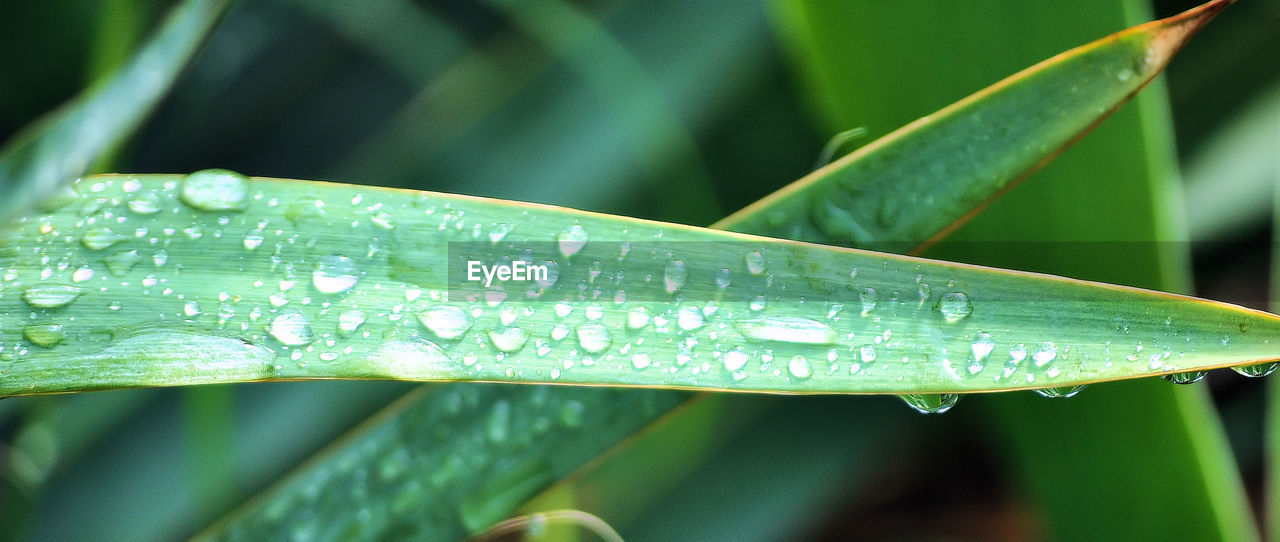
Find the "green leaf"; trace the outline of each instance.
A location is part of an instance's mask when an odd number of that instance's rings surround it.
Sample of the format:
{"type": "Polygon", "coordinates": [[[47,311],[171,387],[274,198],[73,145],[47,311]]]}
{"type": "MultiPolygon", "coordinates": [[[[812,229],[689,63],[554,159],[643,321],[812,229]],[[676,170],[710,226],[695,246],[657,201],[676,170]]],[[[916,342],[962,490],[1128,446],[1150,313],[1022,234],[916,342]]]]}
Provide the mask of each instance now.
{"type": "Polygon", "coordinates": [[[1097,283],[801,243],[505,201],[306,182],[254,179],[212,170],[178,176],[92,176],[79,181],[57,211],[21,217],[0,239],[4,283],[0,295],[0,355],[6,364],[0,394],[16,395],[146,386],[316,378],[501,381],[812,393],[950,393],[1066,386],[1258,362],[1275,357],[1280,317],[1225,304],[1097,283]],[[485,285],[478,266],[509,265],[523,259],[547,272],[544,278],[485,285]]]}
{"type": "MultiPolygon", "coordinates": [[[[342,464],[369,464],[381,457],[372,446],[367,456],[351,456],[367,436],[410,416],[428,416],[429,406],[419,402],[388,411],[380,425],[372,425],[359,433],[348,443],[334,447],[305,470],[263,500],[248,507],[213,532],[228,533],[221,528],[231,527],[233,534],[256,537],[279,528],[297,518],[296,511],[320,521],[341,520],[325,516],[313,516],[308,511],[307,501],[317,496],[338,501],[337,488],[347,489],[366,476],[358,467],[340,473],[332,469],[342,464]]],[[[450,498],[429,498],[414,490],[405,492],[404,487],[414,488],[414,481],[370,495],[353,495],[353,500],[346,501],[348,508],[358,502],[374,511],[385,509],[375,499],[386,498],[383,493],[394,491],[422,505],[413,509],[425,509],[448,516],[455,511],[446,504],[457,500],[450,498]],[[427,502],[435,503],[428,508],[427,502]]],[[[620,434],[608,424],[590,426],[599,437],[594,443],[601,446],[616,442],[620,434]]],[[[459,441],[468,440],[461,432],[470,430],[464,420],[461,424],[442,427],[436,430],[457,435],[459,441]]],[[[584,445],[581,440],[565,440],[558,449],[576,454],[576,446],[584,445]]],[[[558,389],[551,391],[555,396],[593,393],[598,390],[572,390],[558,389]]],[[[607,403],[590,404],[587,411],[599,413],[615,407],[607,403]]],[[[458,531],[432,531],[430,535],[445,539],[458,536],[458,531]]],[[[408,521],[417,521],[417,517],[400,524],[396,528],[419,532],[408,521]]],[[[507,393],[516,394],[532,388],[501,387],[507,393]]],[[[387,533],[382,523],[368,525],[370,531],[387,533]]],[[[665,392],[632,392],[636,396],[657,396],[665,392]]],[[[324,529],[312,523],[301,521],[309,529],[324,529]]],[[[468,386],[448,386],[448,390],[466,390],[468,386]]],[[[498,516],[502,510],[492,510],[493,515],[498,516]]],[[[561,437],[553,433],[545,438],[561,437]]],[[[435,523],[421,527],[431,529],[435,523]]],[[[512,411],[520,412],[522,408],[516,407],[512,411]]],[[[414,436],[406,431],[403,436],[414,436]]]]}
{"type": "Polygon", "coordinates": [[[30,126],[10,140],[0,154],[0,194],[6,195],[0,202],[0,219],[26,208],[50,194],[58,187],[84,173],[95,158],[122,142],[157,104],[215,26],[228,4],[225,0],[189,0],[175,9],[155,36],[117,74],[93,88],[73,102],[30,126]]]}

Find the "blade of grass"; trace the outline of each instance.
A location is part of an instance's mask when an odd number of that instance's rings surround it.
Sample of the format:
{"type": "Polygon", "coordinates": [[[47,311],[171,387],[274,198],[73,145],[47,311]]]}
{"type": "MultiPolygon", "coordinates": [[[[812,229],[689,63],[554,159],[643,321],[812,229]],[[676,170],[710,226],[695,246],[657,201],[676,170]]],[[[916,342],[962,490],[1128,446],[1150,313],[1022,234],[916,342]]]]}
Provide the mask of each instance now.
{"type": "Polygon", "coordinates": [[[5,218],[52,193],[54,189],[82,174],[95,158],[115,146],[136,127],[158,102],[213,29],[228,4],[223,0],[188,0],[173,12],[158,32],[136,56],[115,76],[92,89],[74,102],[38,121],[8,142],[0,153],[0,190],[5,196],[0,205],[0,218],[5,218]]]}
{"type": "Polygon", "coordinates": [[[228,173],[200,172],[187,176],[90,176],[74,185],[78,194],[52,213],[27,215],[1,240],[0,326],[6,364],[0,394],[21,395],[146,386],[325,378],[495,381],[811,393],[958,393],[1075,385],[1275,360],[1280,317],[1226,304],[1089,282],[787,241],[512,202],[321,183],[259,179],[251,180],[228,173]],[[471,261],[493,266],[523,258],[555,270],[556,278],[485,287],[471,261]],[[115,259],[150,260],[127,269],[115,259]],[[48,261],[68,262],[64,271],[48,268],[48,261]],[[353,252],[354,239],[376,240],[353,252]]]}
{"type": "MultiPolygon", "coordinates": [[[[327,465],[335,465],[342,449],[352,449],[348,447],[336,447],[319,458],[314,468],[308,469],[272,494],[271,500],[246,508],[241,515],[236,516],[236,534],[257,536],[272,529],[279,528],[279,522],[287,517],[291,508],[303,504],[289,502],[301,487],[325,487],[332,483],[334,487],[345,487],[345,479],[338,480],[323,472],[327,465]],[[278,507],[271,507],[276,511],[267,516],[262,515],[260,506],[268,503],[275,503],[278,507]]],[[[417,412],[420,405],[405,405],[406,411],[387,411],[388,421],[400,419],[412,412],[417,412]]],[[[607,425],[596,428],[602,433],[600,442],[607,442],[614,434],[607,425]]],[[[443,540],[456,535],[454,531],[432,532],[443,540]]],[[[591,390],[555,390],[554,393],[568,395],[576,393],[584,393],[591,390]]],[[[593,405],[593,408],[605,409],[607,405],[593,405]]],[[[317,489],[323,495],[327,495],[323,490],[317,489]]],[[[401,528],[413,528],[403,524],[401,528]]],[[[659,392],[644,392],[645,395],[659,392]]],[[[459,388],[450,385],[449,389],[459,388]]],[[[566,447],[572,450],[572,444],[566,447]]],[[[377,529],[375,525],[369,529],[377,529]]],[[[375,431],[376,427],[369,430],[375,431]]]]}

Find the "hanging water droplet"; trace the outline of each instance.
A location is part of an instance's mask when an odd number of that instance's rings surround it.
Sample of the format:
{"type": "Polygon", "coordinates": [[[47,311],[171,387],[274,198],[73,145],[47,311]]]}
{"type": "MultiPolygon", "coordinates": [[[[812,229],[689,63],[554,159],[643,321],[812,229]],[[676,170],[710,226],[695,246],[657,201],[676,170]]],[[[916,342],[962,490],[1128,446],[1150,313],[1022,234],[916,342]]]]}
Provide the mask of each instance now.
{"type": "Polygon", "coordinates": [[[1041,396],[1049,398],[1069,398],[1074,396],[1087,387],[1086,385],[1078,385],[1074,386],[1070,386],[1034,389],[1034,391],[1041,396]]]}
{"type": "Polygon", "coordinates": [[[795,355],[788,363],[788,372],[794,377],[803,380],[812,377],[812,369],[808,359],[801,355],[795,355]]]}
{"type": "Polygon", "coordinates": [[[1187,372],[1168,374],[1164,375],[1163,378],[1173,383],[1185,385],[1192,384],[1200,381],[1207,375],[1207,371],[1191,371],[1187,372]]]}
{"type": "Polygon", "coordinates": [[[970,315],[972,311],[972,304],[966,295],[960,292],[949,292],[942,295],[937,305],[937,309],[944,317],[949,322],[954,323],[960,321],[970,315]]]}
{"type": "Polygon", "coordinates": [[[627,320],[627,328],[633,330],[637,330],[645,328],[649,323],[651,319],[651,314],[649,310],[643,307],[634,307],[628,311],[627,320]]]}
{"type": "Polygon", "coordinates": [[[735,323],[735,327],[744,335],[749,338],[759,340],[821,345],[834,344],[838,336],[833,328],[822,322],[802,317],[782,316],[766,316],[742,320],[735,323]]]}
{"type": "Polygon", "coordinates": [[[859,296],[861,304],[861,311],[862,315],[866,316],[876,308],[878,302],[879,296],[878,292],[873,288],[869,287],[860,288],[859,296]]]}
{"type": "Polygon", "coordinates": [[[303,313],[296,311],[285,311],[277,315],[272,319],[268,331],[274,338],[283,344],[290,346],[300,346],[309,344],[315,341],[310,321],[303,313]]]}
{"type": "Polygon", "coordinates": [[[23,327],[23,336],[30,342],[38,346],[46,348],[50,348],[62,342],[65,338],[65,334],[61,325],[55,324],[34,324],[23,327]]]}
{"type": "Polygon", "coordinates": [[[557,239],[559,251],[567,258],[577,254],[584,247],[588,240],[588,235],[586,231],[582,226],[576,224],[557,234],[557,239]]]}
{"type": "Polygon", "coordinates": [[[314,287],[323,294],[335,294],[344,292],[354,287],[359,280],[358,271],[354,263],[349,257],[341,255],[325,255],[318,260],[312,275],[314,287]]]}
{"type": "Polygon", "coordinates": [[[471,316],[461,309],[453,306],[439,306],[429,308],[418,313],[417,317],[421,324],[441,339],[449,340],[459,338],[471,328],[473,322],[471,316]]]}
{"type": "Polygon", "coordinates": [[[249,185],[248,178],[238,173],[223,169],[208,169],[191,173],[184,178],[181,185],[179,196],[184,203],[196,209],[206,211],[241,211],[247,208],[249,201],[249,185]]]}
{"type": "Polygon", "coordinates": [[[523,348],[528,340],[529,336],[528,332],[524,329],[519,327],[499,327],[488,331],[488,335],[495,348],[504,352],[516,352],[523,348]]]}
{"type": "Polygon", "coordinates": [[[97,227],[85,231],[81,238],[81,244],[85,247],[91,250],[104,250],[128,238],[127,236],[119,234],[105,227],[97,227]]]}
{"type": "Polygon", "coordinates": [[[668,293],[673,293],[683,288],[688,274],[688,270],[686,264],[680,260],[670,260],[664,270],[664,284],[665,288],[668,293]]]}
{"type": "Polygon", "coordinates": [[[354,309],[341,312],[339,316],[339,324],[338,326],[339,334],[343,336],[351,336],[365,323],[367,316],[363,311],[354,309]]]}
{"type": "Polygon", "coordinates": [[[81,294],[81,288],[75,286],[50,284],[31,287],[25,290],[22,295],[22,299],[33,308],[45,309],[63,307],[75,301],[81,294]]]}
{"type": "Polygon", "coordinates": [[[608,349],[611,343],[611,338],[607,330],[603,325],[594,323],[580,325],[576,331],[579,344],[583,349],[589,353],[599,353],[608,349]]]}
{"type": "Polygon", "coordinates": [[[725,353],[722,357],[724,368],[732,372],[741,370],[746,365],[749,360],[748,354],[741,348],[736,348],[725,353]]]}
{"type": "Polygon", "coordinates": [[[1241,366],[1233,366],[1232,369],[1239,374],[1248,377],[1264,377],[1273,373],[1280,366],[1280,362],[1272,362],[1241,366]]]}
{"type": "Polygon", "coordinates": [[[946,412],[956,405],[961,396],[960,394],[906,394],[899,396],[906,404],[918,412],[925,414],[941,414],[946,412]]]}

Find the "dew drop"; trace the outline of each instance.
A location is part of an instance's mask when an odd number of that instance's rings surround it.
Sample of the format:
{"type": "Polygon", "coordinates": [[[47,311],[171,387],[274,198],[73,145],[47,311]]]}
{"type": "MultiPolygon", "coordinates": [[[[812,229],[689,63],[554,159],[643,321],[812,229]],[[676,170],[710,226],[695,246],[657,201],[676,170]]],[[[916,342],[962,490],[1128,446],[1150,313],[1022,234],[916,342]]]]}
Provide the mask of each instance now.
{"type": "Polygon", "coordinates": [[[1163,378],[1176,384],[1183,384],[1181,385],[1193,384],[1202,380],[1207,375],[1207,371],[1190,371],[1188,372],[1176,373],[1163,375],[1163,378]]]}
{"type": "Polygon", "coordinates": [[[764,310],[766,301],[764,296],[755,296],[751,301],[749,305],[749,309],[753,311],[759,311],[764,310]]]}
{"type": "Polygon", "coordinates": [[[632,365],[637,369],[645,369],[651,365],[651,360],[649,355],[645,353],[639,353],[632,356],[632,365]]]}
{"type": "Polygon", "coordinates": [[[247,208],[249,201],[249,186],[247,177],[238,173],[223,169],[207,169],[190,173],[182,181],[179,196],[184,203],[196,209],[206,211],[241,211],[247,208]]]}
{"type": "Polygon", "coordinates": [[[1034,389],[1034,391],[1041,396],[1049,398],[1069,398],[1075,396],[1087,387],[1086,385],[1079,385],[1075,386],[1070,386],[1034,389]]]}
{"type": "Polygon", "coordinates": [[[875,289],[870,287],[865,287],[860,290],[859,295],[861,306],[861,312],[863,316],[867,315],[875,309],[878,303],[879,295],[875,289]]]}
{"type": "Polygon", "coordinates": [[[973,342],[971,346],[971,350],[974,360],[982,364],[994,349],[995,345],[992,335],[987,332],[983,331],[975,334],[973,342]]]}
{"type": "Polygon", "coordinates": [[[349,257],[341,255],[325,255],[318,260],[312,275],[313,284],[318,291],[327,294],[335,294],[347,291],[354,287],[359,280],[358,271],[354,263],[349,257]]]}
{"type": "Polygon", "coordinates": [[[88,266],[82,266],[72,274],[72,281],[76,283],[85,282],[92,279],[94,275],[93,269],[88,266]]]}
{"type": "Polygon", "coordinates": [[[726,268],[722,268],[715,274],[715,284],[717,288],[724,289],[732,284],[732,279],[730,270],[726,268]]]}
{"type": "Polygon", "coordinates": [[[188,317],[193,317],[197,316],[202,313],[198,302],[194,301],[189,301],[184,304],[183,311],[184,315],[188,317]]]}
{"type": "Polygon", "coordinates": [[[421,324],[441,339],[449,340],[459,338],[472,327],[472,318],[463,310],[453,306],[438,306],[429,308],[418,313],[417,317],[421,324]]]}
{"type": "Polygon", "coordinates": [[[109,272],[116,277],[121,277],[127,275],[130,270],[143,259],[135,250],[129,250],[110,255],[104,258],[104,262],[109,272]]]}
{"type": "Polygon", "coordinates": [[[870,363],[875,361],[878,355],[876,347],[871,344],[864,344],[859,349],[859,359],[864,363],[870,363]]]}
{"type": "Polygon", "coordinates": [[[742,348],[738,348],[725,353],[722,358],[725,369],[732,371],[740,371],[747,363],[750,357],[742,348]]]}
{"type": "Polygon", "coordinates": [[[700,328],[705,325],[705,320],[701,310],[692,306],[684,306],[679,309],[677,317],[677,326],[681,329],[687,331],[692,331],[700,328]]]}
{"type": "Polygon", "coordinates": [[[579,326],[576,331],[578,342],[583,349],[589,353],[599,353],[608,349],[611,343],[611,338],[607,330],[603,325],[595,323],[590,323],[579,326]]]}
{"type": "Polygon", "coordinates": [[[1042,367],[1054,361],[1057,357],[1057,351],[1055,345],[1050,342],[1043,342],[1032,355],[1032,359],[1036,367],[1042,367]]]}
{"type": "Polygon", "coordinates": [[[46,348],[50,348],[62,342],[65,338],[62,326],[57,324],[34,324],[23,327],[23,336],[30,342],[38,346],[46,348]]]}
{"type": "Polygon", "coordinates": [[[972,311],[972,304],[966,295],[960,292],[949,292],[942,295],[938,303],[937,308],[947,321],[953,323],[960,321],[970,315],[972,311]]]}
{"type": "Polygon", "coordinates": [[[363,311],[354,309],[341,312],[339,316],[338,330],[340,335],[347,336],[351,336],[365,323],[367,316],[363,311]]]}
{"type": "Polygon", "coordinates": [[[315,340],[309,319],[299,311],[286,311],[275,316],[272,320],[268,331],[274,338],[283,344],[290,346],[300,346],[310,344],[315,340]]]}
{"type": "Polygon", "coordinates": [[[898,397],[913,409],[923,414],[941,414],[946,412],[956,405],[961,396],[960,394],[905,394],[898,397]]]}
{"type": "Polygon", "coordinates": [[[794,377],[803,380],[812,377],[812,369],[808,359],[801,355],[795,355],[788,363],[788,372],[794,377]]]}
{"type": "Polygon", "coordinates": [[[643,307],[634,307],[628,311],[627,318],[627,325],[628,329],[635,330],[643,329],[650,323],[652,315],[649,310],[643,307]]]}
{"type": "Polygon", "coordinates": [[[85,247],[91,250],[104,250],[126,239],[127,236],[119,234],[105,227],[100,227],[87,230],[81,237],[81,244],[85,247]]]}
{"type": "Polygon", "coordinates": [[[665,289],[669,293],[673,293],[683,288],[688,274],[687,264],[680,260],[670,260],[665,268],[663,277],[665,289]]]}
{"type": "Polygon", "coordinates": [[[75,286],[50,284],[37,286],[26,289],[22,294],[22,298],[30,307],[43,309],[63,307],[75,301],[81,294],[81,288],[75,286]]]}
{"type": "Polygon", "coordinates": [[[528,341],[529,335],[525,329],[518,327],[501,327],[488,330],[488,335],[495,348],[503,352],[515,352],[521,350],[528,341]]]}
{"type": "Polygon", "coordinates": [[[1259,364],[1240,366],[1233,366],[1232,369],[1239,374],[1248,377],[1264,377],[1273,373],[1280,366],[1280,362],[1269,362],[1259,364]]]}
{"type": "Polygon", "coordinates": [[[557,239],[559,251],[567,258],[577,254],[584,247],[588,240],[588,235],[585,229],[581,226],[576,224],[557,234],[557,239]]]}
{"type": "Polygon", "coordinates": [[[836,332],[828,325],[819,321],[801,317],[783,316],[768,316],[742,320],[735,323],[735,327],[744,335],[749,338],[758,340],[820,345],[835,344],[837,337],[836,332]]]}
{"type": "Polygon", "coordinates": [[[765,259],[761,252],[757,251],[752,251],[744,254],[744,259],[747,269],[750,274],[758,276],[764,274],[767,268],[765,259]]]}
{"type": "Polygon", "coordinates": [[[161,201],[158,195],[153,192],[148,192],[139,194],[127,202],[127,206],[130,211],[136,214],[143,215],[152,215],[158,213],[161,207],[161,201]]]}

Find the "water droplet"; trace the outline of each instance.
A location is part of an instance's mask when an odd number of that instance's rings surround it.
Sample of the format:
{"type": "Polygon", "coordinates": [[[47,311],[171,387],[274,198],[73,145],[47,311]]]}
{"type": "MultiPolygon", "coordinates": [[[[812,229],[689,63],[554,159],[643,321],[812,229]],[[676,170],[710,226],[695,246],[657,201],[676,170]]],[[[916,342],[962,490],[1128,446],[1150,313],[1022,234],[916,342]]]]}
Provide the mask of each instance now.
{"type": "Polygon", "coordinates": [[[78,283],[84,282],[92,279],[94,275],[93,269],[88,266],[82,266],[73,273],[72,277],[72,281],[78,283]]]}
{"type": "Polygon", "coordinates": [[[153,192],[145,192],[136,196],[127,202],[127,206],[130,211],[136,214],[143,215],[150,215],[158,213],[161,207],[161,201],[159,196],[153,192]]]}
{"type": "Polygon", "coordinates": [[[339,324],[338,326],[339,334],[345,336],[351,336],[365,323],[367,316],[362,310],[352,310],[342,311],[339,317],[339,324]]]}
{"type": "Polygon", "coordinates": [[[34,324],[23,327],[23,336],[30,342],[38,346],[46,348],[51,348],[64,340],[65,336],[62,326],[57,324],[34,324]]]}
{"type": "Polygon", "coordinates": [[[700,309],[692,306],[684,306],[679,309],[677,317],[677,324],[680,329],[687,331],[692,331],[700,328],[705,325],[705,319],[700,309]]]}
{"type": "Polygon", "coordinates": [[[247,208],[249,201],[249,186],[247,177],[235,172],[223,169],[208,169],[191,173],[184,178],[181,185],[179,196],[184,203],[196,209],[206,211],[240,211],[247,208]]]}
{"type": "Polygon", "coordinates": [[[862,363],[870,363],[875,361],[877,357],[877,350],[875,346],[871,344],[864,344],[859,349],[859,358],[862,363]]]}
{"type": "Polygon", "coordinates": [[[302,346],[314,342],[314,337],[309,319],[299,311],[287,311],[278,314],[272,319],[268,332],[277,340],[283,344],[290,346],[302,346]]]}
{"type": "Polygon", "coordinates": [[[90,228],[82,235],[81,240],[82,245],[91,250],[104,250],[128,238],[127,236],[119,234],[105,227],[90,228]]]}
{"type": "Polygon", "coordinates": [[[1054,361],[1057,357],[1057,351],[1055,345],[1050,342],[1043,342],[1032,355],[1032,359],[1036,367],[1042,367],[1054,361]]]}
{"type": "Polygon", "coordinates": [[[724,289],[732,284],[732,279],[730,270],[726,268],[722,268],[715,275],[715,284],[719,289],[724,289]]]}
{"type": "Polygon", "coordinates": [[[795,355],[788,363],[788,372],[794,377],[801,380],[810,378],[812,375],[812,369],[808,359],[801,355],[795,355]]]}
{"type": "Polygon", "coordinates": [[[523,348],[528,341],[529,335],[525,329],[518,327],[501,327],[488,330],[488,335],[495,348],[504,352],[516,352],[523,348]]]}
{"type": "Polygon", "coordinates": [[[819,321],[801,317],[781,316],[767,316],[738,321],[734,325],[742,334],[749,338],[759,340],[821,345],[834,344],[837,338],[836,332],[828,325],[819,321]]]}
{"type": "Polygon", "coordinates": [[[75,301],[81,294],[81,288],[75,286],[50,284],[37,286],[26,289],[22,294],[22,298],[30,307],[43,309],[63,307],[75,301]]]}
{"type": "Polygon", "coordinates": [[[104,262],[111,274],[117,277],[125,276],[134,266],[142,260],[142,257],[138,254],[136,250],[129,250],[113,254],[104,258],[104,262]]]}
{"type": "Polygon", "coordinates": [[[878,303],[879,295],[875,289],[870,287],[865,287],[860,290],[859,295],[861,306],[861,312],[863,316],[867,315],[875,309],[878,303]]]}
{"type": "Polygon", "coordinates": [[[1264,377],[1269,375],[1275,371],[1280,366],[1280,362],[1272,362],[1241,366],[1233,366],[1232,369],[1239,374],[1248,377],[1264,377]]]}
{"type": "Polygon", "coordinates": [[[972,304],[966,295],[960,292],[949,292],[942,295],[937,305],[937,308],[947,321],[953,323],[958,322],[971,314],[972,310],[972,304]]]}
{"type": "Polygon", "coordinates": [[[557,239],[559,251],[567,258],[577,254],[584,247],[588,240],[588,235],[585,229],[581,226],[576,224],[557,234],[557,239]]]}
{"type": "Polygon", "coordinates": [[[313,284],[318,291],[327,294],[333,294],[345,292],[355,286],[359,280],[358,271],[354,263],[349,257],[341,255],[327,255],[319,258],[312,275],[313,284]]]}
{"type": "Polygon", "coordinates": [[[611,343],[611,338],[607,330],[603,325],[594,323],[580,325],[576,331],[579,344],[583,349],[589,353],[599,353],[608,349],[611,343]]]}
{"type": "Polygon", "coordinates": [[[737,348],[726,353],[721,357],[725,368],[730,371],[738,371],[742,369],[749,360],[748,354],[741,348],[737,348]]]}
{"type": "Polygon", "coordinates": [[[956,405],[961,396],[960,394],[907,394],[899,396],[906,404],[915,410],[923,414],[941,414],[946,412],[956,405]]]}
{"type": "Polygon", "coordinates": [[[632,362],[633,366],[637,369],[645,369],[651,365],[651,360],[649,355],[645,353],[639,353],[632,356],[632,362]]]}
{"type": "Polygon", "coordinates": [[[488,236],[491,243],[496,244],[500,242],[511,230],[511,226],[505,223],[492,224],[488,236]]]}
{"type": "Polygon", "coordinates": [[[260,231],[251,231],[246,233],[243,239],[243,246],[248,250],[252,251],[262,245],[265,239],[260,231]]]}
{"type": "Polygon", "coordinates": [[[669,293],[673,293],[683,288],[688,274],[687,264],[680,260],[670,260],[665,268],[663,277],[665,289],[669,293]]]}
{"type": "Polygon", "coordinates": [[[649,323],[652,315],[649,310],[643,307],[634,307],[628,311],[627,320],[627,328],[634,330],[644,329],[649,323]]]}
{"type": "Polygon", "coordinates": [[[1079,385],[1075,386],[1070,386],[1034,389],[1034,391],[1041,396],[1049,398],[1069,398],[1075,396],[1087,387],[1086,385],[1079,385]]]}
{"type": "Polygon", "coordinates": [[[199,315],[201,311],[199,304],[195,301],[189,301],[184,304],[183,313],[188,317],[194,317],[199,315]]]}
{"type": "Polygon", "coordinates": [[[1179,373],[1167,374],[1162,377],[1167,380],[1176,384],[1181,384],[1185,385],[1189,384],[1193,384],[1200,381],[1207,375],[1207,371],[1191,371],[1179,373]]]}
{"type": "Polygon", "coordinates": [[[992,335],[987,332],[983,331],[975,334],[971,349],[974,359],[979,362],[983,362],[990,354],[994,350],[995,344],[992,335]]]}
{"type": "Polygon", "coordinates": [[[441,339],[449,340],[458,338],[465,334],[472,326],[472,318],[462,309],[452,306],[439,306],[429,308],[418,313],[417,317],[421,324],[441,339]]]}
{"type": "Polygon", "coordinates": [[[757,296],[752,299],[749,305],[749,309],[753,311],[760,311],[764,309],[766,301],[764,296],[757,296]]]}
{"type": "Polygon", "coordinates": [[[747,269],[750,274],[758,276],[764,274],[767,268],[765,259],[761,252],[757,251],[752,251],[744,254],[744,259],[747,269]]]}

